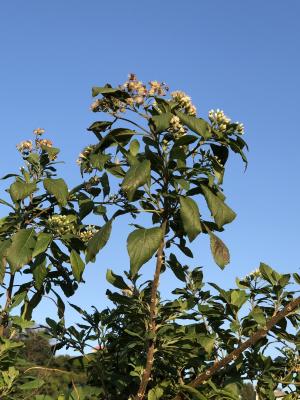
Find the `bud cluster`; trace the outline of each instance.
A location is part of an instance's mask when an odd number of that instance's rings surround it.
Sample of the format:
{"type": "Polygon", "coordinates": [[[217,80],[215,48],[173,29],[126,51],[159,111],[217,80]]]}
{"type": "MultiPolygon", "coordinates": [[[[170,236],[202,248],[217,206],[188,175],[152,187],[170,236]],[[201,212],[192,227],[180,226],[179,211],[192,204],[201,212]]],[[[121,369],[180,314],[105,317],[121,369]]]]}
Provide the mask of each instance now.
{"type": "Polygon", "coordinates": [[[96,226],[90,225],[86,227],[84,231],[80,231],[79,233],[79,237],[82,241],[86,243],[87,242],[98,232],[98,229],[94,227],[96,226]]]}
{"type": "Polygon", "coordinates": [[[74,216],[70,215],[54,215],[48,218],[47,224],[48,228],[55,234],[61,236],[70,233],[76,233],[76,224],[74,216]]]}
{"type": "Polygon", "coordinates": [[[175,91],[171,93],[171,95],[172,99],[177,102],[182,109],[189,115],[194,116],[196,116],[197,111],[195,106],[192,104],[191,99],[187,94],[181,91],[175,91]]]}
{"type": "Polygon", "coordinates": [[[16,146],[18,150],[18,151],[24,155],[25,155],[29,154],[32,150],[33,149],[33,145],[31,140],[26,140],[21,142],[16,146]]]}
{"type": "Polygon", "coordinates": [[[90,154],[91,154],[95,147],[95,145],[90,145],[86,147],[85,147],[81,153],[80,153],[76,162],[81,168],[83,172],[88,173],[92,172],[93,169],[90,163],[89,158],[90,154]]]}
{"type": "Polygon", "coordinates": [[[210,110],[208,116],[214,128],[218,129],[220,132],[224,133],[226,132],[231,133],[236,132],[239,134],[243,134],[244,132],[244,126],[242,123],[236,122],[231,122],[231,119],[224,114],[224,111],[219,109],[215,110],[211,109],[213,110],[210,110]]]}
{"type": "Polygon", "coordinates": [[[114,114],[118,112],[124,113],[126,110],[126,103],[123,102],[116,98],[112,96],[111,96],[100,99],[97,99],[96,101],[91,104],[91,110],[94,112],[108,112],[114,114]]]}
{"type": "Polygon", "coordinates": [[[175,139],[178,139],[186,134],[186,130],[183,125],[182,125],[178,116],[173,116],[170,121],[170,125],[168,131],[173,134],[175,139]]]}
{"type": "Polygon", "coordinates": [[[35,151],[40,150],[42,145],[43,146],[52,147],[53,144],[51,140],[47,139],[42,139],[38,137],[42,136],[45,132],[45,130],[41,128],[38,128],[33,131],[34,136],[35,134],[36,136],[34,143],[35,141],[35,146],[34,146],[32,141],[30,140],[25,140],[21,142],[16,146],[18,150],[22,155],[26,156],[30,153],[35,150],[35,151]]]}

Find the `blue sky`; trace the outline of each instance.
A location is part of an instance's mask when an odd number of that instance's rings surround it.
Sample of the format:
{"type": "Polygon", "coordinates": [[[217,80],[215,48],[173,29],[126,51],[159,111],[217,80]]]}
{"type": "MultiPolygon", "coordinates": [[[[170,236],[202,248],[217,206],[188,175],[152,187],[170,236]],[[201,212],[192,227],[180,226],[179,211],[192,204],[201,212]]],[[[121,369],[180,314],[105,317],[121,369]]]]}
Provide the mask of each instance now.
{"type": "MultiPolygon", "coordinates": [[[[110,82],[114,84],[122,83],[130,72],[135,72],[143,81],[156,80],[166,81],[173,90],[180,89],[186,91],[192,98],[202,116],[206,116],[210,108],[222,108],[231,118],[244,122],[246,129],[245,138],[250,144],[249,169],[244,173],[242,164],[236,157],[231,158],[225,181],[225,191],[229,205],[237,212],[238,218],[227,228],[222,237],[230,249],[232,262],[222,273],[213,263],[209,251],[208,239],[199,237],[193,245],[195,256],[193,265],[203,265],[207,280],[231,287],[236,276],[242,276],[254,269],[263,261],[283,272],[296,271],[299,267],[299,155],[300,135],[298,122],[300,93],[299,20],[300,4],[298,0],[247,1],[229,0],[202,1],[154,0],[150,2],[138,0],[123,1],[75,0],[29,1],[14,0],[0,4],[0,103],[1,109],[0,128],[2,143],[0,162],[0,175],[17,169],[21,164],[15,149],[16,143],[30,137],[32,130],[40,126],[46,129],[47,135],[62,151],[62,158],[67,162],[60,170],[66,180],[75,184],[80,179],[75,160],[82,147],[95,140],[85,130],[96,117],[89,110],[92,86],[110,82]]],[[[110,243],[103,251],[96,264],[90,264],[85,273],[86,285],[82,286],[72,301],[88,308],[92,303],[101,308],[105,305],[105,272],[108,267],[119,273],[128,267],[128,259],[125,246],[127,225],[123,222],[115,227],[110,243]]],[[[36,320],[42,321],[45,315],[54,312],[50,303],[45,303],[35,314],[36,320]]],[[[166,294],[175,282],[168,277],[163,279],[162,287],[166,294]]],[[[0,214],[5,213],[1,205],[0,214]]]]}

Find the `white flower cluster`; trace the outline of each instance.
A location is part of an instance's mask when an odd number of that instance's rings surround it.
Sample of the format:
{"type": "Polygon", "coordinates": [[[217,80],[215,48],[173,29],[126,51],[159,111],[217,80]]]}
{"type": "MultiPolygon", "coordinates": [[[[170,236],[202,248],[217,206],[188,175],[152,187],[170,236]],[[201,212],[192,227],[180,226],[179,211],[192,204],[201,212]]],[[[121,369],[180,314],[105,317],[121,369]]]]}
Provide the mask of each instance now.
{"type": "Polygon", "coordinates": [[[83,242],[87,242],[98,232],[98,228],[97,230],[94,225],[88,225],[84,231],[79,232],[79,237],[83,242]]]}
{"type": "Polygon", "coordinates": [[[33,145],[31,140],[26,140],[21,142],[16,146],[19,152],[23,154],[26,154],[31,152],[33,148],[33,145]]]}
{"type": "Polygon", "coordinates": [[[75,233],[76,231],[76,226],[75,221],[73,216],[61,215],[52,215],[54,216],[48,218],[47,224],[49,228],[53,233],[58,235],[61,236],[68,233],[75,233]]]}
{"type": "Polygon", "coordinates": [[[82,168],[84,172],[88,172],[86,173],[92,172],[93,169],[89,161],[89,157],[92,151],[93,151],[95,147],[94,145],[90,145],[86,147],[85,147],[79,155],[77,160],[76,161],[77,164],[82,168]]]}
{"type": "Polygon", "coordinates": [[[235,131],[240,134],[244,134],[244,126],[243,124],[238,122],[232,123],[231,119],[225,115],[224,111],[219,109],[214,110],[213,108],[211,111],[210,109],[208,116],[211,122],[219,131],[223,133],[228,131],[229,129],[234,127],[234,131],[235,131]]]}
{"type": "Polygon", "coordinates": [[[261,277],[262,274],[261,273],[258,267],[256,270],[254,270],[247,275],[246,275],[245,279],[253,279],[261,277]]]}
{"type": "Polygon", "coordinates": [[[186,134],[186,130],[183,125],[182,125],[178,116],[173,116],[170,121],[170,125],[168,131],[173,134],[175,139],[178,139],[186,134]]]}
{"type": "Polygon", "coordinates": [[[179,106],[184,109],[184,110],[187,114],[192,116],[196,116],[197,111],[195,106],[193,105],[190,97],[185,93],[181,91],[175,91],[171,93],[171,95],[172,99],[178,103],[179,103],[179,106]]]}

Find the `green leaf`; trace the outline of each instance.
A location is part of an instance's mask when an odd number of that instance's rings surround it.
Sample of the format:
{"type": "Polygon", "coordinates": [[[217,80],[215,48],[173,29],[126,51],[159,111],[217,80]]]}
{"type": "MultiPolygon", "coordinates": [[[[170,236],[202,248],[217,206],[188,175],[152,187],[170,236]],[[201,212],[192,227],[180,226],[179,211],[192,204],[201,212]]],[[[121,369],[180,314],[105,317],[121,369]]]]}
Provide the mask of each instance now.
{"type": "Polygon", "coordinates": [[[198,206],[194,200],[188,197],[180,196],[180,213],[183,224],[184,229],[191,243],[195,239],[201,231],[200,215],[199,211],[198,206]]]}
{"type": "Polygon", "coordinates": [[[19,386],[19,389],[24,390],[30,390],[37,389],[43,386],[45,382],[41,379],[35,379],[33,380],[25,383],[19,386]]]}
{"type": "Polygon", "coordinates": [[[264,313],[261,308],[257,307],[255,307],[251,312],[250,314],[257,323],[262,326],[265,326],[266,322],[266,318],[264,314],[264,313]]]}
{"type": "Polygon", "coordinates": [[[131,275],[135,276],[143,264],[150,260],[154,254],[157,250],[163,239],[163,236],[161,228],[157,228],[143,229],[145,228],[135,230],[128,236],[127,245],[128,252],[130,259],[130,267],[131,275]]]}
{"type": "Polygon", "coordinates": [[[155,386],[157,387],[152,388],[148,393],[148,400],[158,400],[162,397],[164,392],[162,388],[155,386]]]}
{"type": "Polygon", "coordinates": [[[97,254],[106,244],[110,236],[111,232],[112,225],[112,221],[109,221],[90,239],[87,245],[86,263],[87,262],[94,261],[97,254]]]}
{"type": "Polygon", "coordinates": [[[243,290],[233,290],[231,293],[230,303],[235,306],[239,309],[243,306],[243,304],[247,301],[248,297],[247,293],[243,290]]]}
{"type": "Polygon", "coordinates": [[[102,171],[106,162],[109,160],[110,160],[111,156],[110,155],[102,154],[91,154],[90,157],[90,162],[93,168],[97,169],[100,171],[102,171]]]}
{"type": "Polygon", "coordinates": [[[22,229],[16,233],[13,237],[11,246],[7,249],[7,260],[11,268],[12,273],[14,273],[20,269],[23,266],[29,262],[32,258],[33,250],[35,247],[36,242],[36,238],[34,229],[22,229]]]}
{"type": "Polygon", "coordinates": [[[114,272],[110,269],[108,269],[106,274],[106,278],[108,282],[112,284],[113,286],[122,290],[125,290],[130,289],[121,276],[118,275],[113,273],[114,272]]]}
{"type": "Polygon", "coordinates": [[[160,133],[165,131],[169,128],[170,124],[170,120],[172,119],[173,115],[172,113],[163,113],[152,117],[150,120],[149,125],[155,129],[153,130],[157,133],[160,133]]]}
{"type": "Polygon", "coordinates": [[[192,395],[195,400],[208,400],[208,398],[202,394],[196,389],[186,385],[182,385],[180,386],[181,390],[182,390],[192,395]]]}
{"type": "Polygon", "coordinates": [[[2,284],[5,276],[6,266],[6,256],[7,250],[9,247],[11,243],[9,239],[5,239],[7,240],[0,241],[0,284],[2,284]]]}
{"type": "Polygon", "coordinates": [[[70,261],[72,268],[73,275],[77,282],[80,282],[82,277],[82,274],[84,270],[85,265],[77,251],[76,251],[72,249],[71,253],[70,254],[70,261]]]}
{"type": "Polygon", "coordinates": [[[111,127],[112,123],[113,122],[107,121],[96,121],[86,130],[99,133],[104,131],[111,127]]]}
{"type": "Polygon", "coordinates": [[[212,354],[211,353],[214,347],[215,343],[215,338],[214,336],[202,335],[198,335],[197,338],[197,340],[200,344],[205,350],[208,354],[212,354]]]}
{"type": "Polygon", "coordinates": [[[19,181],[15,181],[10,187],[9,192],[11,197],[13,201],[14,202],[25,199],[27,197],[31,195],[37,188],[35,183],[27,183],[19,181]]]}
{"type": "Polygon", "coordinates": [[[55,197],[57,201],[61,206],[65,206],[67,204],[68,194],[68,188],[65,182],[62,178],[56,179],[52,179],[48,178],[44,180],[43,184],[46,191],[55,197]]]}
{"type": "Polygon", "coordinates": [[[51,242],[53,238],[53,235],[50,233],[42,232],[37,235],[37,239],[36,243],[32,256],[33,258],[42,253],[46,251],[51,242]]]}
{"type": "Polygon", "coordinates": [[[48,272],[46,266],[46,258],[45,254],[40,254],[35,260],[33,264],[33,269],[34,285],[37,290],[40,290],[48,272]]]}
{"type": "Polygon", "coordinates": [[[236,218],[236,213],[229,207],[219,197],[214,194],[210,188],[205,185],[200,185],[208,206],[213,217],[215,221],[219,228],[220,228],[225,224],[232,222],[236,218]]]}
{"type": "Polygon", "coordinates": [[[129,201],[132,201],[135,192],[137,188],[145,184],[149,180],[150,176],[150,167],[151,165],[149,160],[144,160],[143,162],[139,162],[130,167],[126,174],[121,186],[124,191],[127,195],[129,201]]]}
{"type": "Polygon", "coordinates": [[[92,87],[92,96],[95,97],[99,95],[100,94],[110,94],[118,92],[120,92],[120,89],[110,87],[110,85],[106,85],[108,86],[100,87],[92,87]]]}
{"type": "Polygon", "coordinates": [[[194,132],[200,135],[205,139],[209,139],[211,137],[211,133],[209,124],[203,119],[201,118],[197,118],[183,113],[179,111],[175,111],[176,115],[180,118],[181,122],[194,132]]]}
{"type": "Polygon", "coordinates": [[[134,156],[136,156],[138,154],[140,147],[139,141],[136,139],[135,139],[131,141],[129,149],[130,149],[130,153],[134,156]]]}
{"type": "Polygon", "coordinates": [[[230,262],[230,254],[228,249],[221,239],[217,237],[217,236],[210,232],[209,234],[210,236],[210,244],[211,250],[214,260],[218,266],[222,269],[230,262]]]}
{"type": "Polygon", "coordinates": [[[117,145],[124,146],[129,143],[129,142],[134,134],[135,136],[136,132],[135,131],[128,129],[121,128],[118,128],[111,130],[99,143],[95,148],[94,153],[97,153],[99,150],[102,151],[109,147],[113,145],[117,145]]]}
{"type": "Polygon", "coordinates": [[[60,149],[59,148],[51,147],[45,145],[41,145],[41,149],[46,153],[47,153],[50,160],[54,160],[57,156],[57,155],[60,151],[60,149]]]}

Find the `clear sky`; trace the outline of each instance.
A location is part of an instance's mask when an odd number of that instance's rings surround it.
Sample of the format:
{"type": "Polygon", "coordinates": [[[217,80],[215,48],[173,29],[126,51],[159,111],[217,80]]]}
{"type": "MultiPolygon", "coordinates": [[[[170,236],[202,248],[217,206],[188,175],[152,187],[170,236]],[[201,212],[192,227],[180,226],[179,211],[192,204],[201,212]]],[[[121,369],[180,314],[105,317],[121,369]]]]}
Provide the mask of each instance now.
{"type": "MultiPolygon", "coordinates": [[[[206,116],[210,108],[222,108],[231,118],[244,122],[246,129],[245,138],[250,144],[249,169],[244,174],[242,163],[232,156],[225,181],[225,189],[228,204],[238,213],[238,217],[221,236],[230,249],[232,262],[222,273],[212,261],[207,237],[199,237],[193,245],[195,257],[192,265],[204,265],[206,280],[232,286],[236,276],[243,276],[255,268],[263,261],[283,272],[296,271],[299,267],[299,193],[299,148],[300,58],[299,54],[300,28],[299,22],[300,0],[247,0],[182,1],[176,0],[129,1],[73,0],[15,0],[0,2],[0,120],[1,144],[0,175],[18,169],[20,161],[15,150],[15,144],[29,137],[34,128],[43,126],[57,147],[62,147],[62,158],[68,163],[60,169],[68,182],[76,183],[80,178],[75,162],[80,149],[94,140],[85,129],[96,117],[89,110],[92,86],[110,82],[114,84],[122,83],[130,72],[135,72],[143,81],[156,80],[166,81],[172,89],[181,89],[190,94],[201,115],[206,116]]],[[[105,304],[105,272],[108,267],[119,273],[128,267],[128,257],[126,251],[126,222],[116,226],[109,244],[98,257],[97,263],[88,265],[84,276],[87,282],[71,301],[87,307],[92,304],[102,308],[105,304]]],[[[51,303],[44,303],[34,316],[39,321],[53,312],[51,303]]],[[[175,282],[166,278],[162,282],[166,294],[175,282]]],[[[5,213],[1,205],[0,214],[5,213]]]]}

